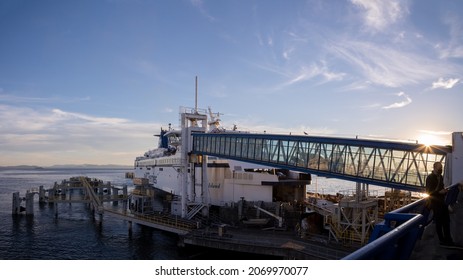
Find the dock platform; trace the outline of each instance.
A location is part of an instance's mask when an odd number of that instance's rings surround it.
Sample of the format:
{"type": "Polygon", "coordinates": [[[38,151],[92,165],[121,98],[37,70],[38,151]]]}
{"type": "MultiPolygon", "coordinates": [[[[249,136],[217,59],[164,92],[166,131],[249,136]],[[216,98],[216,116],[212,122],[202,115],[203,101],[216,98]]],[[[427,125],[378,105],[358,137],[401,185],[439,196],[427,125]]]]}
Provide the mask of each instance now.
{"type": "Polygon", "coordinates": [[[313,237],[313,240],[299,238],[295,233],[289,231],[271,230],[248,229],[244,228],[234,229],[226,229],[226,233],[221,234],[216,231],[207,229],[195,230],[181,238],[184,245],[191,245],[238,252],[273,256],[284,259],[321,260],[334,260],[341,259],[356,249],[354,248],[335,246],[330,245],[322,238],[313,237]]]}
{"type": "MultiPolygon", "coordinates": [[[[54,183],[53,187],[47,189],[42,186],[28,190],[23,198],[18,192],[13,193],[12,206],[12,214],[17,215],[23,212],[27,215],[34,215],[34,199],[35,195],[39,195],[39,203],[57,204],[66,203],[82,203],[91,205],[92,209],[99,214],[103,214],[103,203],[111,202],[113,205],[117,205],[119,202],[126,203],[128,198],[127,186],[117,187],[108,182],[104,182],[101,180],[80,176],[81,177],[73,177],[69,179],[54,183]],[[25,201],[26,207],[21,206],[22,201],[25,201]]],[[[56,206],[55,211],[59,210],[56,206]]],[[[58,212],[54,213],[58,216],[58,212]]]]}

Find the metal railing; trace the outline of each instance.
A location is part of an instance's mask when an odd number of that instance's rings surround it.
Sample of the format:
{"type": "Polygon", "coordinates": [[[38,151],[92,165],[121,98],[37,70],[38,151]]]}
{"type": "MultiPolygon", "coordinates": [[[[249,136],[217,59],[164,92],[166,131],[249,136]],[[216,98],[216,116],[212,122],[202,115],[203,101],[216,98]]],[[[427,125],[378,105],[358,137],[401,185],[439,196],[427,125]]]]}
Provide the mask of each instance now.
{"type": "MultiPolygon", "coordinates": [[[[374,230],[370,238],[370,242],[360,249],[345,257],[346,260],[365,259],[409,259],[417,240],[421,238],[425,227],[432,221],[430,211],[426,206],[426,198],[423,198],[396,210],[386,213],[384,222],[376,225],[374,230]]],[[[460,183],[455,183],[448,187],[449,193],[461,187],[460,183]]],[[[451,205],[454,201],[447,195],[445,203],[451,205]]]]}
{"type": "Polygon", "coordinates": [[[429,211],[425,206],[426,199],[421,199],[392,212],[386,213],[384,222],[376,225],[370,237],[369,243],[351,254],[342,259],[347,260],[366,260],[379,259],[383,260],[392,259],[409,259],[416,242],[422,235],[425,226],[430,223],[429,216],[429,211]]]}
{"type": "Polygon", "coordinates": [[[122,217],[129,218],[135,222],[139,222],[144,221],[150,223],[164,226],[170,228],[180,229],[182,230],[189,231],[197,228],[197,224],[194,222],[185,220],[179,217],[173,217],[168,215],[158,214],[149,214],[149,215],[129,213],[126,212],[116,211],[112,209],[107,209],[106,207],[105,211],[106,213],[116,215],[122,217]]]}

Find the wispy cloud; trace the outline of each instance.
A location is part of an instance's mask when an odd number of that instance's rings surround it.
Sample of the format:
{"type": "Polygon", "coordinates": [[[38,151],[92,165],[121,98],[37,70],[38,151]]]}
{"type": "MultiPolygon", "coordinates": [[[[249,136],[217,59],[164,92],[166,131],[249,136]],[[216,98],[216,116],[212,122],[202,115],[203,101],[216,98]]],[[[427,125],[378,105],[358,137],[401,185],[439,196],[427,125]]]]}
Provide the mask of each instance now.
{"type": "Polygon", "coordinates": [[[74,120],[87,121],[85,122],[101,125],[114,125],[128,123],[128,119],[117,118],[113,118],[97,117],[84,114],[70,112],[66,112],[59,109],[53,109],[52,111],[53,115],[57,116],[58,117],[62,120],[74,120]]]}
{"type": "Polygon", "coordinates": [[[442,136],[447,136],[453,133],[449,131],[440,131],[424,130],[419,130],[419,132],[430,134],[442,136]]]}
{"type": "Polygon", "coordinates": [[[381,107],[381,104],[379,103],[372,103],[372,104],[361,106],[361,108],[367,110],[371,110],[376,109],[381,107]]]}
{"type": "Polygon", "coordinates": [[[75,98],[65,98],[57,96],[53,97],[42,97],[24,96],[9,94],[2,94],[1,95],[2,91],[0,91],[0,101],[4,102],[13,103],[68,103],[88,101],[91,99],[89,96],[85,97],[75,98]]]}
{"type": "Polygon", "coordinates": [[[238,118],[232,123],[225,121],[222,123],[225,128],[229,129],[233,127],[233,125],[237,125],[238,130],[250,131],[260,133],[290,134],[295,135],[303,135],[306,133],[312,135],[333,135],[337,133],[335,129],[324,127],[307,126],[303,125],[295,126],[279,126],[275,124],[269,125],[260,123],[259,121],[254,121],[260,118],[257,116],[249,116],[243,120],[238,118]]]}
{"type": "Polygon", "coordinates": [[[381,107],[386,110],[391,109],[395,109],[404,107],[412,103],[412,99],[407,95],[403,92],[400,92],[396,94],[398,97],[402,97],[404,100],[400,102],[396,102],[392,104],[385,106],[381,107]]]}
{"type": "Polygon", "coordinates": [[[457,45],[459,46],[449,46],[445,48],[440,48],[441,57],[444,58],[463,58],[463,46],[461,45],[457,45]]]}
{"type": "Polygon", "coordinates": [[[138,123],[127,119],[95,116],[73,112],[69,112],[58,109],[37,109],[26,107],[6,105],[0,105],[0,142],[2,146],[0,165],[17,164],[33,164],[44,165],[58,163],[110,163],[131,164],[134,157],[139,155],[154,145],[152,134],[153,127],[160,127],[159,124],[138,123]],[[128,153],[125,157],[115,155],[119,152],[128,153]]]}
{"type": "MultiPolygon", "coordinates": [[[[265,67],[261,67],[276,73],[283,73],[282,77],[287,81],[282,85],[276,86],[277,90],[287,86],[308,81],[320,82],[314,78],[321,79],[325,82],[334,81],[345,81],[336,85],[342,90],[356,90],[377,87],[402,88],[429,83],[439,77],[455,76],[463,71],[462,66],[457,62],[444,59],[432,48],[434,44],[410,27],[407,21],[401,21],[409,15],[409,2],[394,0],[390,1],[372,0],[351,0],[349,4],[357,8],[357,14],[362,14],[362,21],[368,29],[375,32],[384,31],[381,38],[370,34],[353,34],[354,23],[348,21],[345,28],[335,29],[325,26],[319,27],[305,17],[301,17],[296,25],[281,32],[275,32],[275,43],[270,52],[266,48],[270,63],[265,67]],[[336,70],[330,68],[336,64],[336,70]],[[346,81],[350,82],[350,86],[346,85],[346,81]]],[[[261,46],[269,46],[263,41],[264,36],[258,36],[261,46]]],[[[453,30],[460,30],[454,19],[451,26],[453,30]]],[[[458,38],[458,32],[452,31],[453,36],[458,38]]],[[[454,44],[453,51],[459,44],[454,44]]]]}
{"type": "Polygon", "coordinates": [[[274,45],[274,41],[272,36],[268,36],[267,38],[267,42],[268,46],[273,46],[274,45]]]}
{"type": "Polygon", "coordinates": [[[282,56],[287,60],[289,60],[291,56],[291,54],[294,52],[295,48],[293,47],[291,47],[287,49],[283,51],[283,52],[282,56]]]}
{"type": "Polygon", "coordinates": [[[320,63],[314,63],[310,65],[306,66],[301,66],[298,72],[292,73],[287,73],[285,76],[289,77],[289,81],[283,84],[282,88],[283,87],[289,86],[306,81],[316,78],[320,78],[322,80],[321,83],[324,83],[332,81],[339,81],[343,80],[343,79],[346,74],[341,72],[335,72],[330,70],[327,65],[325,61],[321,61],[320,63]]]}
{"type": "Polygon", "coordinates": [[[369,30],[376,31],[382,31],[392,24],[393,24],[403,17],[408,11],[406,7],[402,6],[405,1],[389,0],[391,1],[371,0],[350,0],[353,4],[361,9],[363,13],[363,18],[364,24],[369,30]]]}
{"type": "Polygon", "coordinates": [[[198,9],[201,14],[210,21],[212,22],[216,21],[216,18],[209,14],[209,13],[206,9],[204,5],[204,1],[202,0],[190,0],[191,4],[198,9]]]}
{"type": "Polygon", "coordinates": [[[450,78],[446,80],[442,77],[438,79],[438,81],[432,83],[432,89],[442,88],[446,89],[450,89],[454,87],[460,80],[461,79],[456,78],[454,79],[450,78]]]}
{"type": "Polygon", "coordinates": [[[390,87],[398,87],[422,83],[434,79],[436,75],[447,75],[458,72],[459,67],[455,67],[453,64],[423,56],[410,52],[406,52],[399,49],[381,45],[377,43],[345,40],[341,40],[334,44],[330,45],[328,48],[334,55],[343,60],[359,71],[360,77],[365,79],[375,84],[390,87]]]}
{"type": "Polygon", "coordinates": [[[440,53],[441,58],[463,58],[463,23],[460,15],[450,14],[446,14],[443,22],[449,26],[449,30],[450,40],[445,43],[440,43],[436,45],[436,48],[440,53]]]}
{"type": "Polygon", "coordinates": [[[358,91],[365,90],[371,87],[372,83],[369,81],[355,81],[353,82],[340,88],[341,91],[358,91]]]}

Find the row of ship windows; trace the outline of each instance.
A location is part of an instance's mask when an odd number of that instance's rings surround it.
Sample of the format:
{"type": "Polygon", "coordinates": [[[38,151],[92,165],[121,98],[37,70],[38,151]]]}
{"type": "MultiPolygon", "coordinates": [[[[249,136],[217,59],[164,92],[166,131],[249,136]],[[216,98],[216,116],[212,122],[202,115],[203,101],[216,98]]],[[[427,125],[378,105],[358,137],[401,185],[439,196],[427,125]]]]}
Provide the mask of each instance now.
{"type": "MultiPolygon", "coordinates": [[[[158,171],[163,171],[163,168],[162,167],[158,167],[158,171]]],[[[151,167],[147,167],[146,170],[151,170],[152,168],[151,167]]],[[[139,170],[143,170],[143,167],[139,167],[139,170]]],[[[188,169],[188,173],[190,173],[190,169],[188,169]]],[[[180,169],[177,169],[178,172],[180,172],[180,169]]],[[[155,166],[154,168],[156,168],[155,166]]]]}
{"type": "Polygon", "coordinates": [[[154,160],[141,162],[137,165],[140,166],[159,165],[167,165],[178,164],[180,163],[180,159],[164,159],[160,160],[154,160]]]}

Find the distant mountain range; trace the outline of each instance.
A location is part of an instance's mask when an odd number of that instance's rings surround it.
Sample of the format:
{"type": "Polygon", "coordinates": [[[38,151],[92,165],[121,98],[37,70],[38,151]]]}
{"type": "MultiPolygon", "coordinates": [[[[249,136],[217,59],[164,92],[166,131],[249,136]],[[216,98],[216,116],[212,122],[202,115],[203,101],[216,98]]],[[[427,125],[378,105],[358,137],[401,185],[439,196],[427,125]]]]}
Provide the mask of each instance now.
{"type": "Polygon", "coordinates": [[[55,169],[132,169],[133,167],[134,166],[119,165],[109,164],[105,165],[87,164],[64,164],[62,165],[54,165],[45,167],[32,165],[28,165],[6,166],[0,166],[0,170],[14,169],[17,170],[32,170],[55,169]]]}

